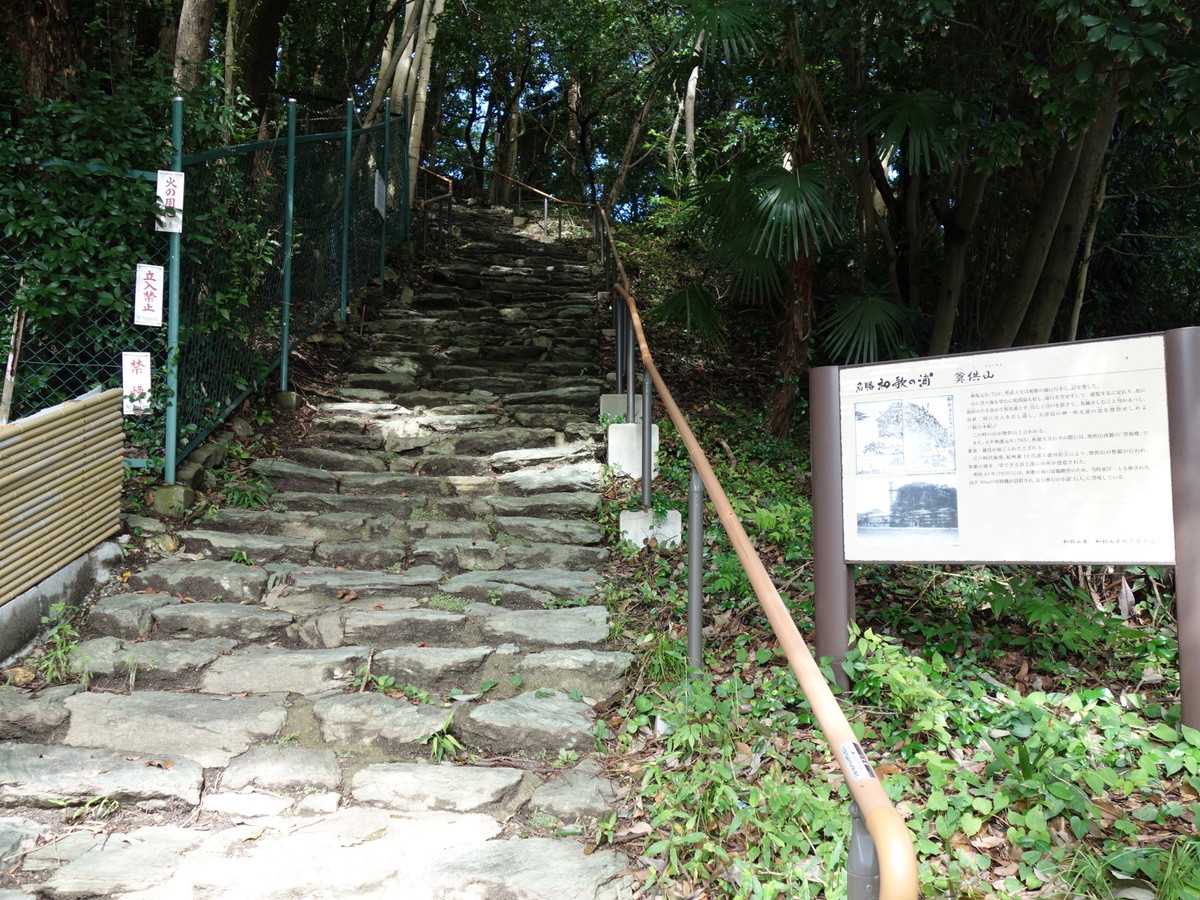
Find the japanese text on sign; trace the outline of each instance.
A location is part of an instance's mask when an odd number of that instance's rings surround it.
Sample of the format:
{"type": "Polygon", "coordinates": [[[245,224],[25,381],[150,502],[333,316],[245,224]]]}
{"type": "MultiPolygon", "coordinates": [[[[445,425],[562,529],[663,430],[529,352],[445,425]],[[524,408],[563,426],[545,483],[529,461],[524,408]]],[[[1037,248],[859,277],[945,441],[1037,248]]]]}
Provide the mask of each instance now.
{"type": "Polygon", "coordinates": [[[162,266],[139,264],[136,267],[136,281],[134,297],[134,325],[162,327],[164,270],[162,266]]]}
{"type": "Polygon", "coordinates": [[[147,411],[151,397],[151,361],[149,352],[122,352],[122,390],[124,395],[123,406],[123,414],[139,416],[147,411]]]}
{"type": "Polygon", "coordinates": [[[161,210],[156,222],[156,231],[182,234],[183,224],[183,216],[185,176],[183,172],[160,170],[157,173],[157,198],[161,210]]]}

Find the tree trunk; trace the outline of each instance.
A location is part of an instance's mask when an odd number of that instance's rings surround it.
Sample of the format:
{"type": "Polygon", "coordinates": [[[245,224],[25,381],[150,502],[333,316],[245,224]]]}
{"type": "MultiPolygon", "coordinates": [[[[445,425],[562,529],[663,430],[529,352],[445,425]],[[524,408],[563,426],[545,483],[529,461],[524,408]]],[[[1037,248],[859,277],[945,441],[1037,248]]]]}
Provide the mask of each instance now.
{"type": "Polygon", "coordinates": [[[28,96],[37,97],[57,96],[62,92],[57,82],[60,76],[72,70],[77,62],[76,36],[70,17],[68,0],[8,0],[0,5],[0,40],[14,55],[19,66],[22,91],[28,96]]]}
{"type": "Polygon", "coordinates": [[[647,90],[647,96],[631,126],[630,133],[623,150],[620,164],[617,168],[616,176],[607,193],[604,205],[610,211],[619,200],[624,188],[635,151],[640,143],[642,132],[649,118],[655,98],[654,84],[650,84],[647,90]]]}
{"type": "Polygon", "coordinates": [[[1048,342],[1078,255],[1080,239],[1095,195],[1095,191],[1118,113],[1118,89],[1112,88],[1104,98],[1099,113],[1082,137],[1079,162],[1039,280],[1016,343],[1020,345],[1044,344],[1048,342]]]}
{"type": "Polygon", "coordinates": [[[208,59],[209,40],[215,8],[215,0],[183,0],[175,48],[173,79],[179,90],[188,91],[200,82],[204,66],[208,59]]]}
{"type": "MultiPolygon", "coordinates": [[[[696,184],[698,179],[695,154],[696,130],[695,110],[700,67],[698,59],[689,74],[684,101],[685,122],[685,145],[684,152],[689,186],[696,184]]],[[[705,34],[701,30],[694,47],[694,53],[698,58],[703,49],[705,34]]]]}
{"type": "Polygon", "coordinates": [[[803,253],[789,263],[788,293],[784,296],[781,324],[782,337],[778,359],[778,381],[768,401],[766,423],[769,432],[778,437],[786,435],[794,424],[801,375],[807,370],[809,362],[809,345],[812,333],[813,311],[812,301],[816,267],[816,257],[803,253]]]}
{"type": "Polygon", "coordinates": [[[1109,175],[1107,168],[1102,175],[1095,195],[1090,221],[1081,254],[1080,268],[1078,273],[1070,316],[1064,339],[1068,341],[1076,341],[1081,313],[1086,293],[1093,249],[1101,211],[1107,198],[1107,186],[1109,175]]]}
{"type": "Polygon", "coordinates": [[[237,30],[237,55],[240,60],[240,82],[253,107],[260,110],[266,109],[270,104],[273,79],[277,68],[281,23],[288,9],[291,0],[260,0],[239,6],[237,30]]]}
{"type": "Polygon", "coordinates": [[[431,54],[438,27],[438,20],[444,5],[444,0],[433,0],[432,14],[428,17],[426,30],[420,37],[422,48],[420,69],[415,84],[414,98],[410,107],[410,130],[408,151],[409,157],[409,174],[408,197],[414,197],[417,177],[421,161],[421,142],[427,105],[427,94],[430,75],[431,54]]]}
{"type": "Polygon", "coordinates": [[[949,354],[966,267],[966,258],[974,225],[981,207],[988,178],[986,173],[975,170],[964,175],[953,206],[944,205],[941,219],[944,237],[937,305],[932,326],[928,350],[929,355],[949,354]]]}
{"type": "Polygon", "coordinates": [[[983,342],[988,349],[1004,349],[1013,345],[1030,304],[1045,262],[1078,166],[1082,145],[1081,141],[1072,146],[1064,138],[1060,143],[1050,171],[1043,185],[1042,197],[1012,282],[1007,292],[1007,299],[994,310],[983,342]]]}

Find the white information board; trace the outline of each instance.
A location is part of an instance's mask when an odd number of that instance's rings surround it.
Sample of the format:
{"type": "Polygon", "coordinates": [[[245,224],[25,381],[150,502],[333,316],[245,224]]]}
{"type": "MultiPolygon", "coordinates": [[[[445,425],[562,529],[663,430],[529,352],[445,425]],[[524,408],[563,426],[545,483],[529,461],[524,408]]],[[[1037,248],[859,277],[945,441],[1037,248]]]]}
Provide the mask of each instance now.
{"type": "Polygon", "coordinates": [[[1175,561],[1163,335],[1155,335],[843,368],[839,376],[846,561],[1134,563],[1168,564],[1175,561]]]}
{"type": "Polygon", "coordinates": [[[156,232],[182,233],[185,178],[185,173],[167,170],[157,170],[156,192],[160,209],[156,222],[156,232]]]}
{"type": "Polygon", "coordinates": [[[134,325],[161,327],[163,322],[163,301],[164,267],[146,264],[136,264],[136,281],[134,295],[134,325]]]}

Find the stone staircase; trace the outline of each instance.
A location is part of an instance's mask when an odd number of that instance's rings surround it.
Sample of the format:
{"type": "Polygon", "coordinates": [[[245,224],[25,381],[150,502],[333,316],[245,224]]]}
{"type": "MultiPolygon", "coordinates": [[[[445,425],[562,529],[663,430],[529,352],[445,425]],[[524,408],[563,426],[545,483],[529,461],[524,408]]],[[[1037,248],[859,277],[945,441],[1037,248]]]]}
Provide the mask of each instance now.
{"type": "Polygon", "coordinates": [[[89,684],[0,693],[0,798],[10,817],[0,820],[1,886],[48,898],[439,898],[614,898],[631,896],[624,857],[571,838],[607,813],[616,791],[594,760],[594,705],[621,691],[632,657],[608,649],[609,616],[595,600],[607,554],[593,520],[600,480],[598,322],[592,274],[576,252],[507,230],[493,212],[455,210],[465,245],[420,294],[391,297],[368,328],[369,347],[350,361],[343,387],[300,443],[252,467],[276,489],[268,509],[219,508],[179,533],[180,551],[130,575],[124,592],[98,600],[71,663],[89,684]]]}

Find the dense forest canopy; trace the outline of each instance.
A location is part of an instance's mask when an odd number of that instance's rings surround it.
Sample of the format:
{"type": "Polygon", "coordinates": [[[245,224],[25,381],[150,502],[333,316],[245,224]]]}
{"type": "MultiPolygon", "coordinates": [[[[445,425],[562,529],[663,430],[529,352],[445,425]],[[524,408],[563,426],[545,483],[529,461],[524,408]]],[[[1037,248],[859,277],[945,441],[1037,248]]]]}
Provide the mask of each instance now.
{"type": "Polygon", "coordinates": [[[778,384],[769,416],[776,431],[790,423],[799,375],[812,360],[842,362],[1029,344],[1177,327],[1200,321],[1200,50],[1188,1],[1015,0],[987,5],[961,0],[690,0],[670,4],[652,0],[354,0],[337,6],[305,0],[176,0],[172,2],[14,0],[0,14],[12,101],[0,117],[9,132],[35,98],[70,96],[82,73],[101,74],[113,93],[143,103],[149,64],[177,88],[238,109],[262,133],[276,126],[283,98],[296,97],[311,116],[335,115],[348,96],[364,120],[377,119],[384,96],[413,113],[412,159],[457,176],[491,202],[513,204],[515,178],[565,199],[602,203],[620,219],[655,230],[700,264],[664,307],[717,330],[729,308],[752,302],[772,312],[779,333],[778,384]]]}

